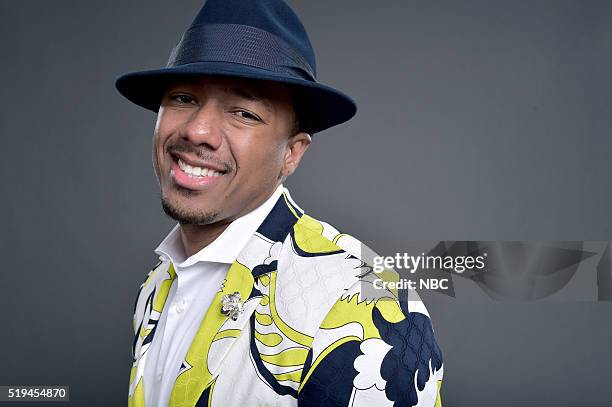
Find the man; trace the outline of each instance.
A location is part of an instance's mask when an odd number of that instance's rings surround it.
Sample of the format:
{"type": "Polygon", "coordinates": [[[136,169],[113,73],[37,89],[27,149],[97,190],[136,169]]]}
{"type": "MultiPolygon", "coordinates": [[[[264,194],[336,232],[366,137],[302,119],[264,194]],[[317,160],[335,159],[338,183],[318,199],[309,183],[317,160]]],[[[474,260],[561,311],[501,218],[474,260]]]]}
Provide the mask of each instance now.
{"type": "Polygon", "coordinates": [[[178,224],[156,249],[161,261],[149,273],[138,294],[134,316],[133,364],[130,377],[129,405],[134,406],[364,406],[375,405],[438,406],[443,364],[426,310],[414,292],[403,298],[391,291],[372,289],[371,253],[354,238],[305,214],[282,185],[285,179],[295,171],[312,140],[310,135],[350,119],[357,111],[354,102],[343,93],[316,82],[314,53],[303,27],[294,12],[281,0],[208,0],[171,55],[166,68],[123,75],[117,82],[117,89],[131,101],[158,113],[153,146],[153,164],[160,184],[163,208],[178,224]]]}

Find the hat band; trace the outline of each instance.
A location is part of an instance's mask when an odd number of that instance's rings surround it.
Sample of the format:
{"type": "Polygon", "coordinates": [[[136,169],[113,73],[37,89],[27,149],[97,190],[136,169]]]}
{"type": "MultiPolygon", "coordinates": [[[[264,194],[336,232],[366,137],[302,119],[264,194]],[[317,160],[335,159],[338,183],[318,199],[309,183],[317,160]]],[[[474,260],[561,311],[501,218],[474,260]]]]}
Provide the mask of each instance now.
{"type": "Polygon", "coordinates": [[[304,79],[315,82],[316,75],[308,62],[294,47],[272,33],[250,26],[235,24],[209,24],[201,26],[190,28],[175,47],[170,56],[167,67],[171,67],[198,62],[228,62],[246,65],[282,74],[299,79],[304,79]]]}

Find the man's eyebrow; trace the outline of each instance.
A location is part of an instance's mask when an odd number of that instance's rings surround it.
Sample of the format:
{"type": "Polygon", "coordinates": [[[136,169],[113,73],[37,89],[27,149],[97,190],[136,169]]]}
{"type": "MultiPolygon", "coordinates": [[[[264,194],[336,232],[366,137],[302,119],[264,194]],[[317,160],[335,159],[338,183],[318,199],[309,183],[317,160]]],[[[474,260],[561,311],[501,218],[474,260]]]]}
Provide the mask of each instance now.
{"type": "Polygon", "coordinates": [[[258,94],[250,92],[242,88],[228,87],[224,89],[227,93],[246,99],[250,101],[259,102],[263,104],[267,110],[271,111],[273,110],[273,106],[269,99],[258,94]]]}

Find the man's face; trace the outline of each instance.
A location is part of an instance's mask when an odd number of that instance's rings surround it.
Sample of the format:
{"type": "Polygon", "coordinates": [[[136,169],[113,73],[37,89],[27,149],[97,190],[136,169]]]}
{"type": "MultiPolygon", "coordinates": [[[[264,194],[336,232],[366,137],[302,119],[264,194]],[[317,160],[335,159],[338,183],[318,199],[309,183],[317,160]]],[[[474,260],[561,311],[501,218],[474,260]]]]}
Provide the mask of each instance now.
{"type": "Polygon", "coordinates": [[[167,89],[161,104],[155,129],[153,147],[153,163],[161,189],[162,204],[167,214],[183,224],[209,224],[217,222],[230,222],[255,208],[268,198],[283,178],[294,171],[310,142],[310,136],[304,132],[293,136],[295,117],[290,93],[283,85],[236,78],[200,76],[192,79],[182,79],[171,84],[167,89]]]}

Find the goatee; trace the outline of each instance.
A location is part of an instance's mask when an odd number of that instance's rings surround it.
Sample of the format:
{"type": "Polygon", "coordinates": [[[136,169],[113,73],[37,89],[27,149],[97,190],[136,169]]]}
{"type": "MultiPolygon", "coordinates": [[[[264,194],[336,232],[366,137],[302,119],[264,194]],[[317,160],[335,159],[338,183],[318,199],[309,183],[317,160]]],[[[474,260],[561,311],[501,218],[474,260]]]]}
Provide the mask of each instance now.
{"type": "Polygon", "coordinates": [[[173,205],[166,199],[162,195],[161,199],[162,207],[165,213],[171,218],[183,225],[185,224],[196,225],[204,225],[209,224],[214,222],[218,215],[219,214],[215,212],[201,213],[195,213],[184,210],[173,205]]]}

